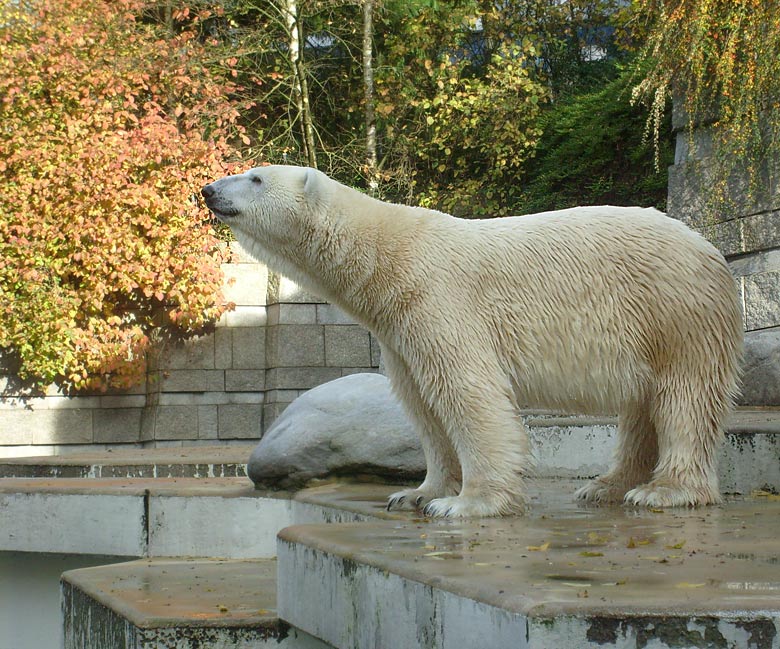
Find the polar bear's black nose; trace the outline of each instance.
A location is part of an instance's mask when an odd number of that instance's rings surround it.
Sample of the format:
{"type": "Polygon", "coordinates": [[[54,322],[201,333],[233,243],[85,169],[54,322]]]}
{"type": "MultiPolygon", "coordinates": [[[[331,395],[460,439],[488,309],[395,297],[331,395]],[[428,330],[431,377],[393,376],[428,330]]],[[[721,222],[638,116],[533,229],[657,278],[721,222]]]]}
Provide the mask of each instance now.
{"type": "Polygon", "coordinates": [[[214,195],[215,191],[215,190],[210,183],[209,185],[204,186],[201,191],[202,196],[206,199],[207,199],[214,195]]]}

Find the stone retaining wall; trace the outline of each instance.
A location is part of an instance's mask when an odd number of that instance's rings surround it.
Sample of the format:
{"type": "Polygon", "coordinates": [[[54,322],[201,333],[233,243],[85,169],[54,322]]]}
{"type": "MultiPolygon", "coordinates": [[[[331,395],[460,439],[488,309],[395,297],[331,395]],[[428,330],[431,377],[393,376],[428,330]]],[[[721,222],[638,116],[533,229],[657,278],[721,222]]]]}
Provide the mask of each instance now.
{"type": "Polygon", "coordinates": [[[687,118],[677,102],[673,116],[673,127],[676,132],[675,164],[669,169],[668,213],[698,230],[718,247],[727,259],[739,284],[742,298],[745,330],[749,332],[780,326],[780,172],[777,167],[765,169],[762,184],[766,190],[762,196],[748,197],[746,178],[734,173],[728,184],[728,194],[733,206],[707,210],[707,204],[713,193],[711,168],[715,152],[714,135],[711,127],[697,127],[692,138],[687,130],[687,118]]]}
{"type": "Polygon", "coordinates": [[[747,178],[736,170],[728,180],[727,191],[731,205],[707,209],[713,190],[713,164],[716,154],[716,138],[711,126],[701,125],[690,135],[687,118],[678,100],[673,113],[673,127],[676,133],[675,164],[669,169],[668,214],[683,221],[700,232],[718,247],[725,256],[738,283],[742,304],[746,346],[741,405],[771,407],[780,407],[780,164],[767,164],[761,180],[762,196],[749,196],[747,178]]]}
{"type": "Polygon", "coordinates": [[[227,299],[236,303],[235,310],[224,315],[213,333],[161,350],[151,364],[146,384],[126,392],[65,398],[53,387],[45,397],[20,402],[11,377],[0,375],[4,396],[0,401],[0,456],[49,454],[120,445],[151,446],[232,443],[256,441],[286,406],[301,393],[324,382],[354,372],[378,371],[380,350],[372,336],[336,308],[307,293],[287,279],[269,273],[267,268],[236,251],[238,262],[224,265],[227,299]]]}

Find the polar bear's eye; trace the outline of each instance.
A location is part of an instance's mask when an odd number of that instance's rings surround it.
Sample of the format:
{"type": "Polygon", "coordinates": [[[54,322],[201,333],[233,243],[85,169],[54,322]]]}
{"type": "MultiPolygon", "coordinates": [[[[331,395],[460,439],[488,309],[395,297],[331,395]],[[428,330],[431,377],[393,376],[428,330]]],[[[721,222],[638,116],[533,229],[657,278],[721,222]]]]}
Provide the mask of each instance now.
{"type": "Polygon", "coordinates": [[[263,182],[261,177],[259,176],[252,176],[251,179],[252,182],[257,184],[261,184],[263,182]]]}

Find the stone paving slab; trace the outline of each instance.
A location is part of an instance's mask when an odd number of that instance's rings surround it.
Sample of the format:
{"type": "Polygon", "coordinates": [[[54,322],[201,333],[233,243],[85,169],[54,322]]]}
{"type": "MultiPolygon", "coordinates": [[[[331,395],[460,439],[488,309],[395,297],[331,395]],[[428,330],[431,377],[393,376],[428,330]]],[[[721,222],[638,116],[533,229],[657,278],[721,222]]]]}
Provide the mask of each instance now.
{"type": "MultiPolygon", "coordinates": [[[[257,491],[247,477],[242,478],[5,478],[0,481],[0,494],[6,494],[26,492],[31,493],[117,495],[174,495],[187,496],[206,495],[222,497],[241,497],[266,493],[257,491]]],[[[279,491],[280,498],[285,496],[279,491]]]]}
{"type": "Polygon", "coordinates": [[[231,558],[267,558],[275,555],[275,535],[278,530],[294,521],[288,494],[266,494],[256,491],[247,477],[241,478],[124,478],[30,478],[24,479],[8,478],[0,480],[0,550],[126,555],[131,556],[207,556],[231,558]]]}
{"type": "Polygon", "coordinates": [[[62,581],[79,589],[137,626],[143,628],[171,626],[186,618],[191,626],[211,626],[276,625],[276,562],[272,560],[221,560],[145,559],[135,561],[70,571],[63,574],[62,581]]]}
{"type": "Polygon", "coordinates": [[[414,519],[322,526],[293,526],[279,533],[279,612],[284,620],[338,647],[434,647],[458,649],[489,647],[779,647],[780,639],[780,501],[772,494],[730,500],[722,506],[697,509],[639,510],[620,507],[591,507],[572,504],[570,488],[557,482],[548,486],[537,484],[530,513],[526,517],[449,522],[414,519]]]}
{"type": "Polygon", "coordinates": [[[179,649],[191,648],[256,649],[271,647],[282,649],[295,647],[315,649],[325,648],[324,644],[291,629],[278,618],[276,611],[276,561],[194,560],[143,560],[64,572],[61,580],[64,624],[64,645],[66,649],[149,649],[163,647],[179,649]]]}

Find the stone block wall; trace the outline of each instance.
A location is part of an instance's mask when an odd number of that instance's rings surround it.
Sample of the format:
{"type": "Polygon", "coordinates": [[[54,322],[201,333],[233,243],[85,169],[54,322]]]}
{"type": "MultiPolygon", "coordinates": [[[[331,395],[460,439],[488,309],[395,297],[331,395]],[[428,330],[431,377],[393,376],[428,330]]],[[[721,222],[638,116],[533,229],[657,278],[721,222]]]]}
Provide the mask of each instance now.
{"type": "Polygon", "coordinates": [[[63,397],[53,386],[46,396],[21,402],[11,377],[0,361],[0,456],[49,454],[119,446],[153,446],[244,443],[257,439],[293,399],[312,387],[353,372],[378,371],[379,351],[373,336],[333,306],[304,291],[288,279],[268,272],[267,268],[235,250],[237,262],[225,265],[226,298],[236,304],[235,310],[225,314],[212,333],[178,344],[158,349],[151,361],[146,384],[124,393],[63,397]]]}
{"type": "Polygon", "coordinates": [[[728,183],[728,193],[733,205],[713,210],[707,210],[708,201],[713,193],[711,170],[715,147],[712,129],[707,127],[696,128],[692,138],[686,129],[688,120],[677,104],[673,117],[673,125],[676,131],[675,164],[670,168],[667,210],[670,216],[681,220],[699,231],[719,248],[729,262],[741,292],[745,331],[750,332],[780,326],[780,168],[767,168],[762,183],[766,191],[759,197],[749,197],[745,178],[735,173],[728,183]]]}
{"type": "Polygon", "coordinates": [[[325,303],[303,290],[288,278],[277,276],[269,281],[266,345],[266,401],[264,405],[264,422],[266,426],[273,422],[289,403],[306,390],[326,382],[354,372],[376,371],[379,366],[379,349],[373,336],[366,330],[356,325],[348,316],[332,305],[325,303]]]}
{"type": "Polygon", "coordinates": [[[760,183],[763,189],[761,196],[749,196],[746,175],[735,171],[726,186],[731,205],[708,209],[713,189],[712,173],[716,142],[712,128],[705,125],[695,129],[692,136],[687,129],[687,118],[676,101],[672,124],[676,132],[675,164],[669,169],[668,214],[681,220],[700,232],[718,247],[727,260],[738,284],[742,306],[746,348],[740,404],[746,406],[780,407],[780,164],[767,164],[760,183]]]}

